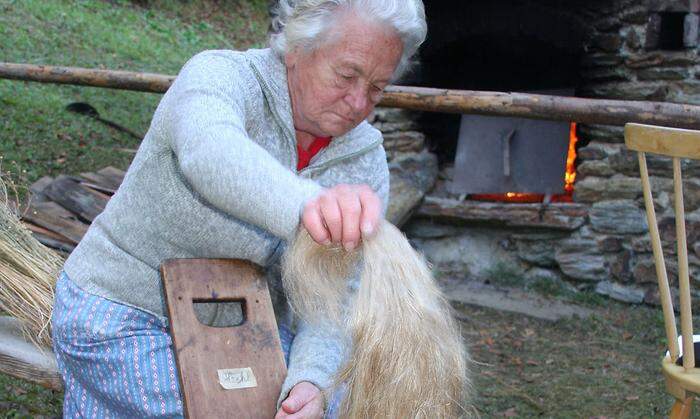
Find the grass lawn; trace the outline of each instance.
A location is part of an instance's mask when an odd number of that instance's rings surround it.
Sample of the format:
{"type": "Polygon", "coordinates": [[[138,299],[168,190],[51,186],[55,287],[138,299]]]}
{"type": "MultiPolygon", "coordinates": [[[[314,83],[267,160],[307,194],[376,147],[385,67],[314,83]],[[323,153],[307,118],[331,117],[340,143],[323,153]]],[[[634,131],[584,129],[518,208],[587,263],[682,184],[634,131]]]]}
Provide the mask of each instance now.
{"type": "MultiPolygon", "coordinates": [[[[189,57],[205,49],[244,49],[265,44],[267,25],[267,0],[192,1],[151,0],[147,9],[125,1],[0,0],[0,61],[129,70],[176,74],[189,57]]],[[[14,180],[26,185],[45,175],[73,174],[110,165],[126,168],[134,155],[127,150],[138,148],[139,141],[125,134],[86,117],[66,111],[65,106],[73,102],[87,102],[96,108],[101,116],[143,135],[146,131],[161,95],[95,88],[0,80],[0,142],[1,170],[11,172],[14,180]]]]}

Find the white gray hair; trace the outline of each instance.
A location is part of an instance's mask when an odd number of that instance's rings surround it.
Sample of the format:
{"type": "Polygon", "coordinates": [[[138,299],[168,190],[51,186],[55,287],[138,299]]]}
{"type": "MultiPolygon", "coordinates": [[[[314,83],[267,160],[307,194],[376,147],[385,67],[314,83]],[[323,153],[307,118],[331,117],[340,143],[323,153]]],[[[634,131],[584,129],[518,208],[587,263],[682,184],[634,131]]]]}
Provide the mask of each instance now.
{"type": "Polygon", "coordinates": [[[423,0],[280,0],[272,12],[270,46],[280,57],[300,46],[312,51],[325,41],[321,38],[335,21],[333,14],[340,10],[350,10],[358,12],[376,22],[388,25],[397,32],[403,44],[403,53],[393,77],[399,78],[410,66],[410,60],[426,38],[427,30],[423,0]]]}

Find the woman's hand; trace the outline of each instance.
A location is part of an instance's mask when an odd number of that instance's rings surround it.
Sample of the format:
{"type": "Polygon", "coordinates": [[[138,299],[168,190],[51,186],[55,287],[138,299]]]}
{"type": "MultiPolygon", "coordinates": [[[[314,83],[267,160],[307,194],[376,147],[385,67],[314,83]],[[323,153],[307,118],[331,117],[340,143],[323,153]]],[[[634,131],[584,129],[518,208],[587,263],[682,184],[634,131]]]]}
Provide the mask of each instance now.
{"type": "Polygon", "coordinates": [[[287,398],[282,402],[281,407],[273,419],[319,419],[323,417],[324,409],[324,404],[323,395],[317,387],[309,382],[300,382],[292,388],[287,398]]]}
{"type": "Polygon", "coordinates": [[[379,198],[373,190],[367,185],[353,185],[341,184],[325,190],[318,196],[306,203],[302,214],[302,223],[309,233],[313,240],[320,244],[325,245],[333,243],[342,245],[348,251],[357,247],[361,239],[370,237],[376,230],[381,212],[381,203],[379,198]]]}

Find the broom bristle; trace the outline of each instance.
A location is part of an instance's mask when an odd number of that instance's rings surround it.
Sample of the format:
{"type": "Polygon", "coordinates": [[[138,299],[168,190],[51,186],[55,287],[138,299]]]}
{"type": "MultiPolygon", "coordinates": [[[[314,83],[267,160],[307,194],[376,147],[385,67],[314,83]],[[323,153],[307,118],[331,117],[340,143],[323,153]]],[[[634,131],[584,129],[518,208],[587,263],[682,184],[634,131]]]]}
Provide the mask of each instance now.
{"type": "Polygon", "coordinates": [[[51,347],[50,320],[54,297],[54,288],[57,277],[63,264],[63,260],[60,255],[46,247],[33,237],[30,231],[24,227],[10,202],[5,181],[0,177],[0,309],[7,314],[20,320],[25,338],[39,346],[51,347]]]}

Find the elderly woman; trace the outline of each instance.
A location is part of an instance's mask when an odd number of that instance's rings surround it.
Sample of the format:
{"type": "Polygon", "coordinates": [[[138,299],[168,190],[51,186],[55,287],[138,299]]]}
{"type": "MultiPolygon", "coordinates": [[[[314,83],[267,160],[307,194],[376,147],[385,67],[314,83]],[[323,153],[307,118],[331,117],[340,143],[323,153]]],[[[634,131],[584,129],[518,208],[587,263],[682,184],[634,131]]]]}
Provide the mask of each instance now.
{"type": "MultiPolygon", "coordinates": [[[[57,286],[53,323],[54,346],[65,385],[64,416],[182,416],[182,405],[158,270],[163,260],[175,258],[242,258],[266,268],[289,372],[282,389],[277,417],[320,418],[327,403],[320,392],[331,384],[348,341],[336,331],[297,323],[287,308],[280,283],[278,259],[301,224],[319,244],[341,243],[348,252],[373,232],[388,202],[389,176],[380,133],[364,121],[381,98],[383,88],[403,70],[427,33],[421,0],[282,0],[272,27],[279,30],[271,39],[272,49],[202,52],[187,62],[157,108],[149,130],[120,188],[66,262],[57,286]]],[[[240,311],[200,306],[212,323],[240,317],[240,311]]]]}

